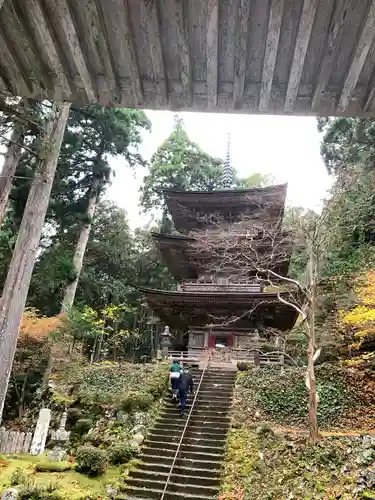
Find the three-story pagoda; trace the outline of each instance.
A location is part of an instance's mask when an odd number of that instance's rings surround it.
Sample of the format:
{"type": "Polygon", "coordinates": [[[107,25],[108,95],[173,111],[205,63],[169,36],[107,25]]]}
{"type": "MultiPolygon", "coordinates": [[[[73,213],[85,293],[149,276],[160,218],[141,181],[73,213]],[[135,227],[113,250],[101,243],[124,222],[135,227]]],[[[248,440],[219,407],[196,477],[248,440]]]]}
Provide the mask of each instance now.
{"type": "Polygon", "coordinates": [[[258,345],[259,338],[271,331],[288,331],[294,326],[298,314],[292,306],[279,300],[280,292],[267,290],[251,262],[252,256],[247,254],[247,267],[240,261],[238,272],[233,272],[233,266],[220,265],[221,261],[229,261],[227,253],[240,244],[239,232],[247,238],[252,233],[251,250],[262,262],[262,268],[266,265],[278,275],[287,276],[291,251],[291,245],[282,228],[287,185],[283,184],[263,188],[218,190],[209,192],[164,190],[164,197],[179,236],[152,233],[153,238],[169,270],[178,283],[175,291],[142,289],[149,306],[166,326],[188,332],[188,348],[190,352],[209,347],[213,348],[218,344],[234,348],[247,349],[258,345]],[[232,246],[228,245],[222,257],[209,245],[202,249],[199,241],[214,241],[219,230],[223,242],[233,242],[232,246]],[[275,252],[275,246],[283,251],[275,252]]]}

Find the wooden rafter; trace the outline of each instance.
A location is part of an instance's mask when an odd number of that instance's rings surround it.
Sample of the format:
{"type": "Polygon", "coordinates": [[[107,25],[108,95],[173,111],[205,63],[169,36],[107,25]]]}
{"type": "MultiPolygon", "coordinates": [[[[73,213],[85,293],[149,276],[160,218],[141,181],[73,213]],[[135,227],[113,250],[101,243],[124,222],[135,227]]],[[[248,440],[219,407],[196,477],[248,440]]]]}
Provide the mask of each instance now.
{"type": "Polygon", "coordinates": [[[297,96],[308,47],[317,7],[318,0],[304,0],[302,11],[300,19],[297,37],[289,78],[285,101],[285,112],[292,113],[294,110],[295,103],[297,96]]]}

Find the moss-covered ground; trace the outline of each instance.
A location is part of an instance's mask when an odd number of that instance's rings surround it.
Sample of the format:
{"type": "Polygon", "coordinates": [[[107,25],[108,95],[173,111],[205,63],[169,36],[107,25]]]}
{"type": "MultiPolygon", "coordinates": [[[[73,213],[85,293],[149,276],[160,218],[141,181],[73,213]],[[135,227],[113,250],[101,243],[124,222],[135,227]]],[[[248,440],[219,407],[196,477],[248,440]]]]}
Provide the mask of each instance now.
{"type": "MultiPolygon", "coordinates": [[[[37,472],[37,465],[46,463],[46,457],[33,457],[29,455],[5,455],[3,458],[7,465],[0,468],[0,492],[12,485],[12,481],[17,471],[21,470],[25,476],[23,480],[24,485],[28,485],[30,490],[32,485],[48,487],[52,487],[57,495],[63,500],[96,500],[108,498],[107,493],[106,486],[117,482],[120,476],[120,467],[110,467],[103,476],[96,478],[88,477],[75,471],[74,468],[63,472],[37,472]]],[[[15,485],[19,487],[23,485],[15,485]]]]}
{"type": "MultiPolygon", "coordinates": [[[[105,363],[93,365],[74,363],[69,363],[54,375],[48,402],[52,412],[51,429],[56,429],[63,411],[67,408],[68,415],[67,428],[71,433],[68,451],[70,461],[62,464],[50,462],[47,457],[32,457],[28,455],[4,456],[0,463],[0,492],[13,485],[20,490],[29,490],[30,494],[21,495],[21,500],[106,500],[110,498],[107,491],[107,486],[116,490],[140,451],[139,446],[159,412],[168,386],[168,363],[135,364],[131,363],[105,363]],[[83,447],[99,449],[108,467],[102,476],[95,478],[79,473],[76,468],[75,458],[83,447]],[[19,475],[20,483],[15,482],[19,475]]],[[[36,405],[28,413],[19,427],[13,422],[13,429],[27,430],[35,425],[39,409],[36,405]]],[[[47,441],[47,448],[54,444],[47,441]]]]}
{"type": "Polygon", "coordinates": [[[371,465],[375,458],[375,449],[364,447],[362,438],[338,437],[323,438],[316,446],[309,445],[305,439],[293,436],[279,437],[268,431],[258,434],[256,429],[244,428],[231,430],[228,441],[228,448],[223,478],[221,500],[309,500],[318,499],[333,500],[337,498],[348,500],[364,498],[375,498],[375,491],[370,484],[375,478],[370,471],[371,465]],[[364,485],[362,489],[359,487],[360,467],[370,476],[363,479],[364,485]]]}
{"type": "Polygon", "coordinates": [[[342,370],[339,366],[323,365],[317,368],[317,377],[319,397],[319,421],[322,437],[316,446],[309,445],[307,437],[308,411],[308,397],[305,385],[303,369],[287,369],[283,375],[278,369],[238,372],[232,414],[232,427],[228,439],[228,447],[223,475],[221,500],[291,500],[336,499],[347,500],[367,498],[375,498],[375,421],[374,374],[342,370]]]}

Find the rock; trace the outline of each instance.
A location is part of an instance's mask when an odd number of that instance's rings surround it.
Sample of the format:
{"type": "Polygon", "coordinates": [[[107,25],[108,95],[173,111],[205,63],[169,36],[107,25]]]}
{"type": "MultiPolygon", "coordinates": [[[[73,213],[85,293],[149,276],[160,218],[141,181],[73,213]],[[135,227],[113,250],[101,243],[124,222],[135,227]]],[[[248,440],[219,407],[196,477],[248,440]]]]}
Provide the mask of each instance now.
{"type": "Polygon", "coordinates": [[[145,425],[139,424],[137,425],[136,425],[130,430],[130,434],[133,435],[140,433],[144,433],[146,429],[145,425]]]}
{"type": "Polygon", "coordinates": [[[275,437],[282,439],[284,439],[286,437],[285,433],[281,430],[280,429],[276,429],[274,432],[275,437]]]}
{"type": "Polygon", "coordinates": [[[371,448],[372,446],[372,437],[367,435],[363,437],[362,443],[365,448],[371,448]]]}
{"type": "Polygon", "coordinates": [[[132,420],[134,425],[145,425],[147,420],[147,416],[146,413],[142,412],[134,412],[132,416],[132,420]]]}
{"type": "Polygon", "coordinates": [[[108,497],[112,500],[113,498],[113,500],[117,498],[119,491],[117,487],[113,485],[106,485],[106,489],[108,497]]]}
{"type": "Polygon", "coordinates": [[[62,448],[58,446],[55,446],[51,452],[48,455],[49,460],[53,461],[57,461],[60,462],[66,460],[68,455],[67,456],[67,452],[62,448]]]}
{"type": "Polygon", "coordinates": [[[138,434],[134,434],[132,438],[130,439],[129,444],[130,448],[136,452],[139,452],[142,444],[144,440],[144,435],[140,433],[136,433],[138,434]]]}
{"type": "Polygon", "coordinates": [[[362,452],[362,456],[366,463],[372,461],[373,454],[373,450],[371,449],[366,449],[362,452]]]}
{"type": "Polygon", "coordinates": [[[272,430],[268,424],[263,424],[259,426],[258,426],[255,431],[258,436],[265,435],[273,432],[272,431],[272,430]]]}
{"type": "Polygon", "coordinates": [[[129,414],[122,411],[117,411],[116,416],[116,420],[119,422],[124,423],[128,422],[129,418],[129,414]]]}
{"type": "Polygon", "coordinates": [[[261,412],[257,411],[255,413],[255,418],[258,419],[260,418],[260,413],[261,412]]]}
{"type": "Polygon", "coordinates": [[[17,500],[19,497],[18,490],[14,488],[10,488],[6,490],[2,493],[2,495],[1,500],[17,500]]]}
{"type": "Polygon", "coordinates": [[[144,440],[144,435],[140,433],[136,433],[138,434],[134,434],[129,443],[132,448],[139,448],[142,444],[144,440]]]}

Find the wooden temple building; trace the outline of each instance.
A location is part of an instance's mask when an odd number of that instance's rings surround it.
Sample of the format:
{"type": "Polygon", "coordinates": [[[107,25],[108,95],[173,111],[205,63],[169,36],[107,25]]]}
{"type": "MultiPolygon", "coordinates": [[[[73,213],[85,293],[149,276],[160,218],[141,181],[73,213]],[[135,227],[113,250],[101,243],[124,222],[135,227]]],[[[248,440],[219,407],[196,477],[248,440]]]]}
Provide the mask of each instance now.
{"type": "Polygon", "coordinates": [[[295,309],[279,300],[277,291],[269,291],[251,264],[251,255],[246,255],[247,267],[241,261],[237,272],[223,260],[228,259],[228,252],[236,250],[236,242],[241,240],[238,235],[253,235],[251,243],[256,250],[256,255],[266,257],[263,261],[278,274],[286,277],[292,248],[282,229],[282,223],[287,186],[283,184],[253,189],[229,189],[206,192],[165,190],[164,196],[175,227],[180,235],[151,234],[169,270],[176,280],[177,286],[175,291],[142,289],[145,299],[158,318],[173,331],[185,331],[189,355],[205,349],[225,346],[235,351],[248,350],[258,346],[264,336],[270,337],[268,332],[286,332],[294,326],[297,316],[295,309]],[[226,252],[213,252],[213,247],[202,248],[201,242],[210,240],[219,230],[224,244],[231,242],[226,252]],[[283,251],[275,252],[275,244],[283,251]],[[269,231],[263,231],[266,224],[269,231]]]}

